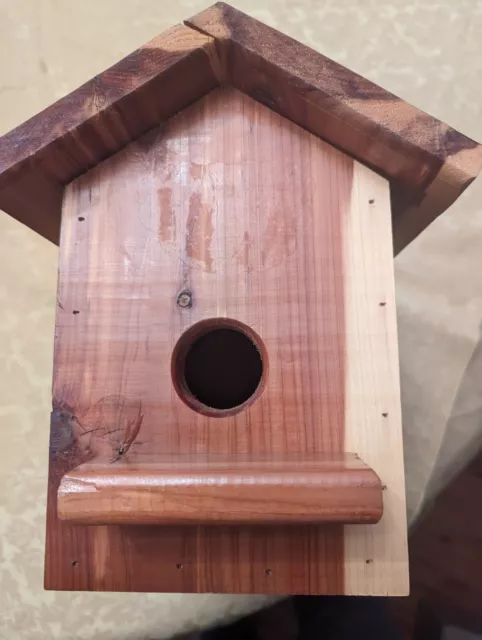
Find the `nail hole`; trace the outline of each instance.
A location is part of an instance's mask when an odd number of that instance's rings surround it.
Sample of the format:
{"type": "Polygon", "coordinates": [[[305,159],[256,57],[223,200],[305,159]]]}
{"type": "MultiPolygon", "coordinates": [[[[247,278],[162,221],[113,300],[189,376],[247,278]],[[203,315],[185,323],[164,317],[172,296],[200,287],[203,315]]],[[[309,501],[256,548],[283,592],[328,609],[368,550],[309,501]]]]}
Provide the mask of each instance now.
{"type": "Polygon", "coordinates": [[[373,199],[369,199],[369,204],[374,204],[375,202],[375,200],[373,199]]]}
{"type": "Polygon", "coordinates": [[[73,314],[76,315],[80,313],[80,311],[78,310],[73,310],[73,314]]]}
{"type": "Polygon", "coordinates": [[[268,568],[268,569],[265,570],[265,573],[267,576],[272,575],[272,570],[268,568]]]}
{"type": "Polygon", "coordinates": [[[79,222],[81,222],[85,221],[85,217],[81,216],[79,216],[78,219],[79,222]]]}
{"type": "Polygon", "coordinates": [[[384,490],[382,491],[387,490],[387,485],[382,485],[382,490],[384,490]]]}
{"type": "Polygon", "coordinates": [[[383,412],[382,415],[384,418],[388,417],[388,413],[387,412],[383,412]]]}
{"type": "Polygon", "coordinates": [[[366,564],[370,564],[373,563],[373,559],[367,559],[366,562],[366,564]]]}
{"type": "Polygon", "coordinates": [[[386,302],[381,302],[380,301],[379,306],[383,307],[386,306],[386,302]]]}
{"type": "Polygon", "coordinates": [[[71,565],[74,567],[78,566],[78,562],[79,561],[75,560],[71,562],[71,565]]]}
{"type": "Polygon", "coordinates": [[[183,569],[183,564],[181,563],[177,563],[176,566],[177,570],[179,570],[183,569]]]}

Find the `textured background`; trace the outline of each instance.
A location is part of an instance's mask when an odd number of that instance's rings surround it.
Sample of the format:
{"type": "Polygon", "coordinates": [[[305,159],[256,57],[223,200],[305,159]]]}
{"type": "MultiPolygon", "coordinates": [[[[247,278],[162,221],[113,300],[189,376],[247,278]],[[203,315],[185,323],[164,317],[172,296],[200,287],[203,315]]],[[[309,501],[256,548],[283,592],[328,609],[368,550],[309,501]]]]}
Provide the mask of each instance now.
{"type": "MultiPolygon", "coordinates": [[[[0,457],[0,640],[44,638],[115,640],[165,637],[259,605],[262,599],[256,597],[49,593],[42,588],[48,424],[52,363],[57,257],[56,248],[0,212],[0,422],[2,431],[0,457]]],[[[482,181],[480,177],[452,208],[396,259],[396,276],[409,517],[413,519],[423,505],[480,446],[482,426],[482,342],[482,181]]],[[[482,0],[472,0],[233,0],[233,4],[367,77],[475,139],[482,141],[482,0]]],[[[110,0],[0,0],[0,133],[4,133],[173,24],[205,7],[208,2],[183,0],[171,4],[160,0],[131,0],[127,3],[110,0]]]]}

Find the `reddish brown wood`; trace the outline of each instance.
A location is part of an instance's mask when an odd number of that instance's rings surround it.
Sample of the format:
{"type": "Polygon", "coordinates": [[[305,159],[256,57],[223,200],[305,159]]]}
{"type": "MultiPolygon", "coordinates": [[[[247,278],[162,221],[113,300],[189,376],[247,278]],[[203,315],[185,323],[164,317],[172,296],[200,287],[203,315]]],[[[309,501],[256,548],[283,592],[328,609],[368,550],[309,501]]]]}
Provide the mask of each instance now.
{"type": "Polygon", "coordinates": [[[222,528],[166,529],[76,526],[56,518],[56,492],[62,475],[95,455],[112,455],[127,423],[137,417],[141,401],[144,418],[134,453],[228,453],[341,452],[344,445],[344,389],[343,310],[341,223],[350,199],[353,161],[237,91],[216,91],[70,185],[66,192],[60,255],[54,374],[55,411],[52,432],[58,431],[59,413],[67,411],[66,442],[55,436],[56,450],[51,453],[46,587],[59,589],[72,588],[74,571],[76,588],[143,591],[286,592],[343,592],[343,534],[339,525],[326,529],[222,528]],[[197,321],[220,316],[235,318],[257,332],[269,353],[269,383],[260,399],[244,411],[223,418],[194,413],[177,395],[171,379],[171,356],[179,336],[197,321]],[[178,307],[179,292],[190,291],[192,306],[178,307]],[[307,183],[321,186],[305,197],[307,183]],[[321,207],[327,212],[322,218],[314,215],[321,207]]]}
{"type": "Polygon", "coordinates": [[[124,146],[213,88],[217,83],[208,58],[214,54],[211,37],[202,35],[183,25],[178,25],[168,30],[127,57],[1,138],[0,143],[0,208],[48,239],[58,244],[63,186],[124,146]]]}
{"type": "Polygon", "coordinates": [[[46,587],[56,589],[253,593],[402,593],[406,587],[403,476],[402,466],[388,182],[328,145],[235,89],[218,89],[67,186],[63,208],[56,331],[47,528],[46,587]],[[57,519],[57,492],[62,476],[99,455],[114,457],[139,414],[144,415],[140,429],[125,458],[126,466],[142,455],[221,454],[238,455],[333,454],[358,448],[345,446],[356,441],[373,470],[384,469],[386,516],[374,526],[212,527],[82,526],[57,519]],[[265,389],[254,402],[217,416],[195,411],[178,396],[172,378],[173,352],[179,338],[197,322],[232,317],[262,340],[268,371],[265,389]],[[352,312],[350,323],[345,314],[347,282],[352,312]],[[372,225],[363,224],[369,207],[372,225]]]}
{"type": "Polygon", "coordinates": [[[219,2],[186,21],[187,25],[215,38],[224,74],[223,79],[284,116],[331,143],[379,172],[392,182],[392,209],[394,217],[394,250],[398,252],[450,205],[473,180],[482,168],[482,148],[479,144],[350,70],[245,14],[225,3],[219,2]]]}
{"type": "Polygon", "coordinates": [[[146,454],[119,460],[100,459],[82,465],[63,476],[58,493],[58,514],[61,519],[84,524],[255,524],[376,523],[381,519],[383,508],[381,482],[377,475],[354,454],[340,454],[332,456],[300,454],[277,456],[225,455],[152,455],[146,454]]]}

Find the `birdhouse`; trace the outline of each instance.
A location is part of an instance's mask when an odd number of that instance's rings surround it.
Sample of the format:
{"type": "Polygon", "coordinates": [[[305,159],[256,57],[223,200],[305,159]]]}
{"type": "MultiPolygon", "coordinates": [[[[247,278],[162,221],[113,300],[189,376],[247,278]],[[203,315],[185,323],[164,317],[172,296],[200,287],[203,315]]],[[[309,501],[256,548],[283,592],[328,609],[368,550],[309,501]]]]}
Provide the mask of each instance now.
{"type": "Polygon", "coordinates": [[[407,544],[393,256],[457,198],[482,166],[481,146],[338,64],[221,2],[166,32],[1,139],[0,166],[0,208],[60,246],[49,467],[45,585],[47,589],[75,590],[402,595],[408,590],[407,544]]]}

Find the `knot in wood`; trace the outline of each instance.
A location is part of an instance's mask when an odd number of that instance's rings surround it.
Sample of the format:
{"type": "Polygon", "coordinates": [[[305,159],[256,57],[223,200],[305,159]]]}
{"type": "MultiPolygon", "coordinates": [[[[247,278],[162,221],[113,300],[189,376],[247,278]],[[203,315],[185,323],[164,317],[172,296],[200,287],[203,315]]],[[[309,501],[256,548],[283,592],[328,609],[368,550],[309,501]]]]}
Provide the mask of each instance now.
{"type": "Polygon", "coordinates": [[[192,295],[191,291],[187,290],[183,290],[178,294],[177,299],[177,306],[181,307],[182,308],[188,308],[192,307],[193,300],[192,299],[192,295]]]}

